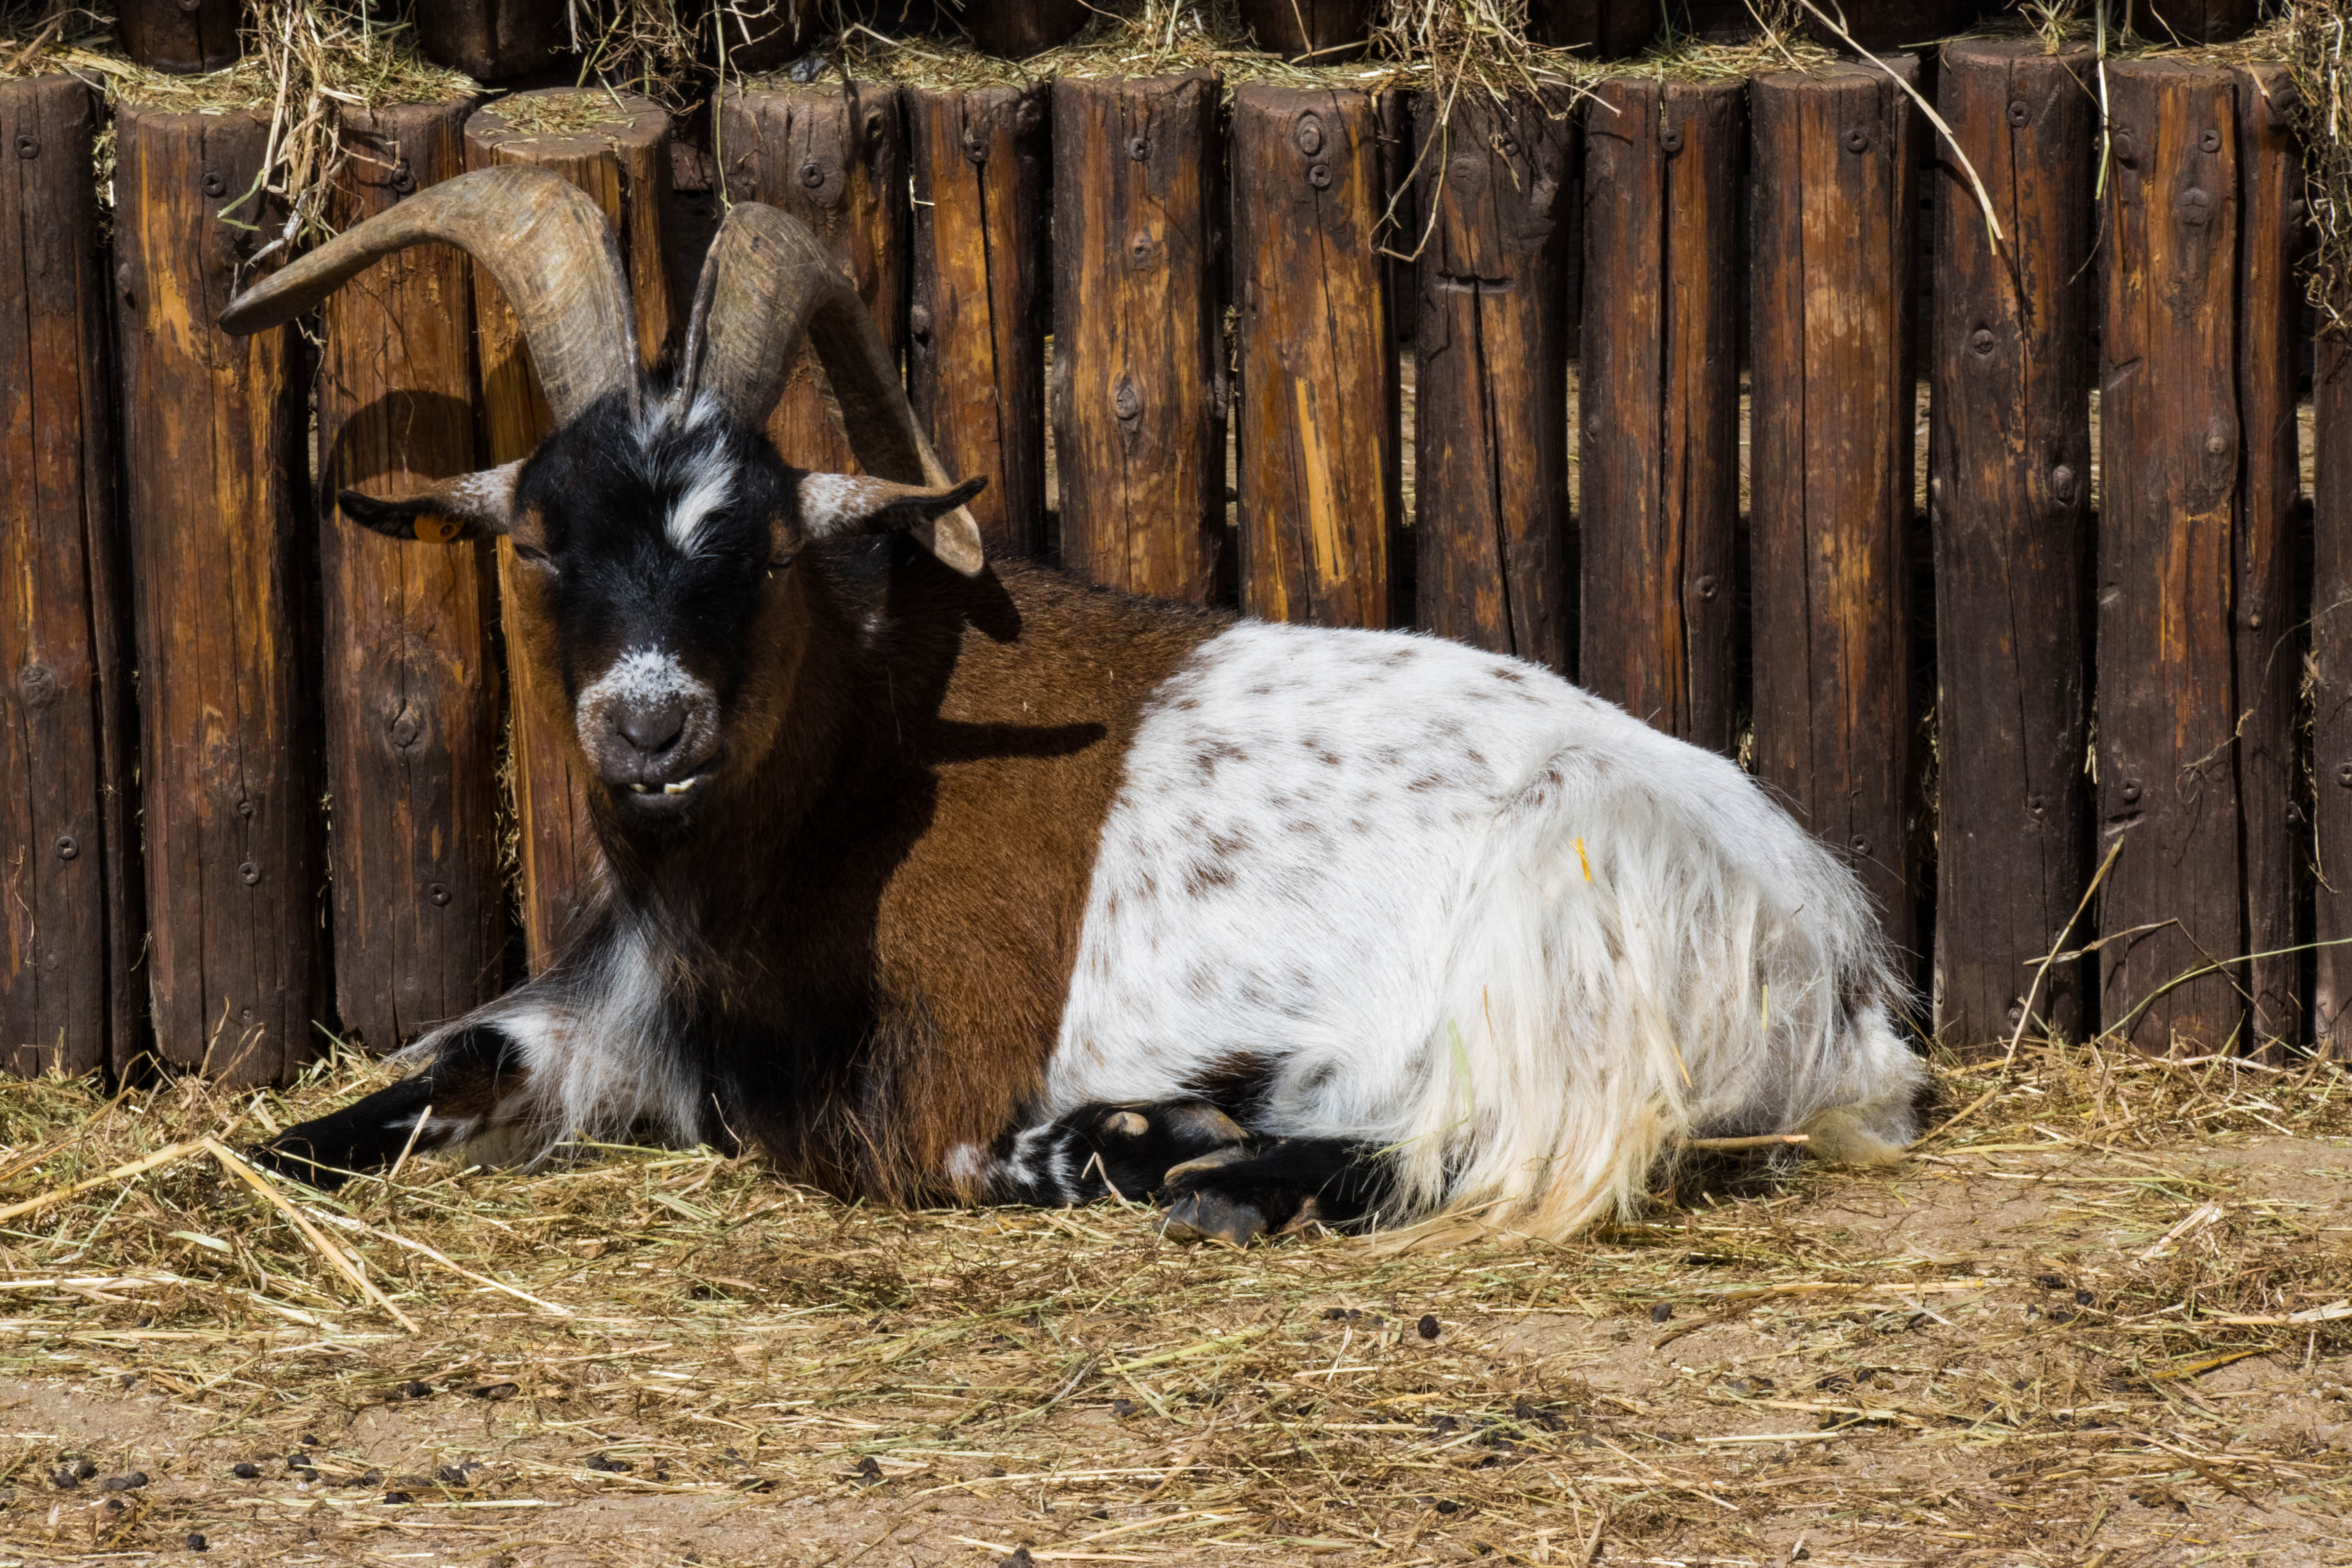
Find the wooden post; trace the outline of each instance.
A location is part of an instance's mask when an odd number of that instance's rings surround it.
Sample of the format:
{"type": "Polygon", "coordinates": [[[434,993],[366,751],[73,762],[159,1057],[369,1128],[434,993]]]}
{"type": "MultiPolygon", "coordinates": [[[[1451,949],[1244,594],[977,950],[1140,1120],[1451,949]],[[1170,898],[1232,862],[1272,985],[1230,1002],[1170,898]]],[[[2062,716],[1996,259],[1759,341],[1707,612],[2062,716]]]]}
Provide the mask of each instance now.
{"type": "Polygon", "coordinates": [[[12,302],[0,318],[0,1061],[19,1077],[126,1066],[145,1046],[145,975],[132,973],[144,936],[126,643],[130,606],[119,535],[112,378],[106,339],[110,324],[90,168],[97,114],[89,87],[59,74],[0,83],[0,295],[12,302]]]}
{"type": "Polygon", "coordinates": [[[1735,537],[1738,514],[1738,236],[1746,127],[1744,82],[1664,83],[1650,78],[1613,78],[1598,84],[1586,116],[1581,377],[1587,413],[1582,432],[1580,682],[1666,732],[1727,754],[1734,747],[1735,537]]]}
{"type": "MultiPolygon", "coordinates": [[[[886,83],[795,85],[753,92],[730,91],[721,102],[720,142],[729,199],[760,201],[790,213],[810,227],[856,288],[884,340],[894,351],[904,350],[907,325],[909,237],[907,159],[898,89],[886,83]]],[[[859,471],[848,444],[826,408],[814,351],[804,346],[767,430],[785,461],[804,468],[846,473],[859,471]]]]}
{"type": "MultiPolygon", "coordinates": [[[[1820,9],[1833,17],[1842,16],[1844,29],[1856,46],[1880,53],[1919,45],[1966,30],[1982,18],[2005,9],[2000,0],[1843,0],[1843,5],[1821,5],[1820,9]]],[[[1852,54],[1848,44],[1809,12],[1799,17],[1803,35],[1843,53],[1852,54]]]]}
{"type": "Polygon", "coordinates": [[[2036,960],[2058,948],[2089,878],[2090,798],[2084,772],[2090,614],[2084,592],[2092,548],[2088,410],[2097,114],[2091,51],[2079,46],[2047,54],[2035,40],[1971,40],[1946,46],[1938,105],[1989,189],[2003,236],[1998,254],[1969,181],[1947,149],[1937,164],[1930,503],[1936,557],[1939,783],[1935,1028],[1948,1046],[2005,1046],[2034,989],[2031,1031],[2082,1039],[2087,1019],[2081,963],[2054,963],[2035,990],[2036,960]]]}
{"type": "Polygon", "coordinates": [[[1067,40],[1081,29],[1093,14],[1086,0],[990,0],[987,5],[967,5],[957,18],[981,50],[1002,57],[1022,58],[1051,48],[1067,40]]]}
{"type": "MultiPolygon", "coordinates": [[[[353,279],[322,306],[323,354],[318,383],[321,580],[324,614],[326,754],[331,813],[329,843],[337,1004],[344,1033],[380,1051],[403,1044],[424,1026],[464,1012],[500,990],[507,925],[497,837],[502,679],[493,650],[494,558],[485,544],[427,546],[387,540],[341,517],[334,498],[346,488],[397,497],[429,480],[477,468],[470,286],[464,255],[445,246],[402,251],[353,279]]],[[[345,111],[341,137],[350,153],[334,204],[337,228],[346,228],[464,169],[467,100],[345,111]]]]}
{"type": "Polygon", "coordinates": [[[991,552],[1029,555],[1042,549],[1045,510],[1044,351],[1049,249],[1049,88],[1039,82],[1024,88],[908,89],[905,97],[913,185],[912,301],[908,314],[908,381],[915,412],[951,474],[987,477],[989,487],[969,504],[991,552]]]}
{"type": "Polygon", "coordinates": [[[415,20],[419,48],[430,61],[463,71],[481,81],[495,82],[546,71],[574,50],[564,0],[416,0],[415,20]]]}
{"type": "Polygon", "coordinates": [[[1388,186],[1374,100],[1360,91],[1247,84],[1232,105],[1235,283],[1239,307],[1243,395],[1237,406],[1241,602],[1245,612],[1270,619],[1368,628],[1390,625],[1394,561],[1403,542],[1399,461],[1400,384],[1386,258],[1379,251],[1388,186]]]}
{"type": "MultiPolygon", "coordinates": [[[[1892,946],[1905,953],[1913,947],[1913,889],[1907,843],[1911,730],[1908,531],[1914,512],[1914,252],[1919,118],[1907,97],[1878,69],[1845,66],[1761,77],[1753,85],[1754,159],[1751,574],[1755,770],[1864,881],[1892,946]]],[[[1895,55],[1885,63],[1916,82],[1916,58],[1895,55]]]]}
{"type": "Polygon", "coordinates": [[[2262,0],[2126,0],[2116,20],[2150,39],[2188,44],[2216,43],[2238,37],[2254,27],[2262,18],[2262,0]]]}
{"type": "Polygon", "coordinates": [[[1565,370],[1570,310],[1567,261],[1575,242],[1572,206],[1578,133],[1567,89],[1497,102],[1478,92],[1454,99],[1450,124],[1441,126],[1432,94],[1415,94],[1412,111],[1425,239],[1417,269],[1417,618],[1421,628],[1566,671],[1571,647],[1565,370]]]}
{"type": "Polygon", "coordinates": [[[2315,714],[2312,743],[2315,800],[2315,942],[2314,1030],[2317,1049],[2337,1060],[2352,1060],[2352,338],[2336,330],[2323,330],[2318,339],[2314,380],[2315,419],[2314,555],[2311,627],[2315,714]]]}
{"type": "Polygon", "coordinates": [[[2265,955],[2248,962],[2251,1045],[2296,1044],[2304,1034],[2302,994],[2303,955],[2295,948],[2296,886],[2302,871],[2295,726],[2303,661],[2295,577],[2300,485],[2296,413],[2304,294],[2296,267],[2305,243],[2305,171],[2294,124],[2294,88],[2288,67],[2273,61],[2235,68],[2242,197],[2238,390],[2246,458],[2239,500],[2234,617],[2246,952],[2265,955]]]}
{"type": "Polygon", "coordinates": [[[1547,46],[1584,49],[1597,59],[1618,59],[1634,53],[1650,41],[1655,30],[1660,6],[1653,0],[1528,0],[1528,33],[1531,40],[1547,46]]]}
{"type": "MultiPolygon", "coordinates": [[[[661,247],[668,189],[668,116],[647,100],[622,94],[623,117],[574,135],[532,135],[515,130],[505,108],[542,95],[527,93],[471,115],[465,128],[468,168],[527,163],[551,169],[594,195],[613,223],[628,268],[641,352],[650,364],[685,315],[661,247]]],[[[584,913],[596,852],[584,795],[571,773],[551,726],[570,723],[558,674],[533,668],[510,622],[506,641],[524,895],[523,922],[529,960],[537,971],[559,950],[584,913]]],[[[483,404],[482,458],[494,465],[528,456],[553,426],[514,317],[487,268],[471,268],[483,404]]],[[[512,550],[502,542],[496,550],[501,601],[510,598],[512,550]]]]}
{"type": "Polygon", "coordinates": [[[1374,24],[1378,0],[1241,0],[1240,14],[1243,23],[1252,30],[1258,47],[1294,60],[1329,66],[1361,57],[1374,24]]]}
{"type": "Polygon", "coordinates": [[[2236,973],[2225,971],[2163,991],[2191,970],[2242,955],[2244,911],[2231,604],[2242,441],[2236,396],[2240,209],[2235,99],[2228,69],[2172,59],[2137,59],[2107,66],[2113,163],[2108,176],[2101,406],[2103,483],[2099,569],[2097,785],[2103,844],[2122,834],[2126,844],[2101,892],[2102,1022],[2147,1049],[2223,1050],[2242,1042],[2244,1022],[2236,973]]]}
{"type": "Polygon", "coordinates": [[[235,339],[215,324],[236,287],[236,268],[281,217],[253,198],[269,127],[258,114],[172,114],[125,103],[118,109],[118,253],[129,558],[136,602],[143,817],[151,938],[144,957],[162,1058],[177,1066],[205,1066],[228,1086],[282,1080],[313,1054],[320,1005],[318,732],[305,640],[307,498],[299,352],[292,328],[235,339]]]}
{"type": "Polygon", "coordinates": [[[1203,71],[1156,79],[1056,79],[1053,103],[1055,350],[1051,391],[1060,480],[1063,563],[1076,574],[1109,587],[1201,603],[1228,600],[1234,580],[1223,500],[1227,390],[1220,289],[1223,210],[1216,78],[1203,71]]]}
{"type": "Polygon", "coordinates": [[[226,68],[242,56],[242,43],[239,35],[243,9],[240,0],[118,0],[113,9],[118,37],[125,53],[137,64],[167,74],[193,74],[226,68]]]}

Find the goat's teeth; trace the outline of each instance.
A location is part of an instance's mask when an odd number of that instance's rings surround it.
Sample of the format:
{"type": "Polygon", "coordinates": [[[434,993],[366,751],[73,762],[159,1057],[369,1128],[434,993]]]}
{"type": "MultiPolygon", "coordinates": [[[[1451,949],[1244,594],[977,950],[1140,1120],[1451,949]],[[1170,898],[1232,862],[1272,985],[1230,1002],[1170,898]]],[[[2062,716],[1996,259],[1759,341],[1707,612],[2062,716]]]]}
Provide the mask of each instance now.
{"type": "Polygon", "coordinates": [[[665,795],[679,795],[687,793],[694,786],[692,780],[665,784],[664,788],[665,795]]]}
{"type": "Polygon", "coordinates": [[[634,792],[642,795],[648,793],[648,786],[643,784],[632,784],[630,786],[634,792]]]}

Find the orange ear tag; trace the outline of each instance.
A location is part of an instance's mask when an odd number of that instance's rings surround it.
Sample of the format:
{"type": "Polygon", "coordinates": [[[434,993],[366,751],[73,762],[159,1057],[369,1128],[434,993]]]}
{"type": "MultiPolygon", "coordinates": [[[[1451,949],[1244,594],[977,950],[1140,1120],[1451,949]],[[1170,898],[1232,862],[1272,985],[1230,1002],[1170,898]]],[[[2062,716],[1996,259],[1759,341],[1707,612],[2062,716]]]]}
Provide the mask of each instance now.
{"type": "Polygon", "coordinates": [[[413,524],[415,536],[421,542],[436,544],[445,543],[456,538],[462,531],[462,522],[433,513],[417,516],[413,524]]]}

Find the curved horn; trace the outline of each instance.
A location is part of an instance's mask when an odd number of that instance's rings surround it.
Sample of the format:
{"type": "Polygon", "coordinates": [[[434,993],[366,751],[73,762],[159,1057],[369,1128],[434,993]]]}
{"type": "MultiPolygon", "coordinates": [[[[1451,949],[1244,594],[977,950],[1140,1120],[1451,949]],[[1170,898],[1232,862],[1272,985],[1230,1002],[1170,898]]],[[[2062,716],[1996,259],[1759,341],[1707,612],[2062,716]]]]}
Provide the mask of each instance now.
{"type": "Polygon", "coordinates": [[[619,388],[637,392],[635,335],[625,271],[604,215],[592,197],[544,168],[509,166],[462,174],[429,187],[366,221],[256,284],[232,301],[219,319],[223,330],[241,336],[282,324],[303,313],[380,258],[427,240],[453,243],[490,271],[520,318],[544,395],[558,423],[569,422],[601,396],[619,388]]]}
{"type": "MultiPolygon", "coordinates": [[[[852,450],[868,476],[943,489],[955,484],[927,440],[906,397],[896,361],[854,289],[803,224],[776,208],[747,201],[730,208],[711,245],[698,289],[685,350],[686,384],[696,397],[709,395],[729,420],[748,430],[761,427],[780,400],[804,334],[817,354],[852,450]]],[[[928,549],[945,563],[971,576],[982,569],[980,532],[969,511],[960,504],[929,523],[928,549]]]]}

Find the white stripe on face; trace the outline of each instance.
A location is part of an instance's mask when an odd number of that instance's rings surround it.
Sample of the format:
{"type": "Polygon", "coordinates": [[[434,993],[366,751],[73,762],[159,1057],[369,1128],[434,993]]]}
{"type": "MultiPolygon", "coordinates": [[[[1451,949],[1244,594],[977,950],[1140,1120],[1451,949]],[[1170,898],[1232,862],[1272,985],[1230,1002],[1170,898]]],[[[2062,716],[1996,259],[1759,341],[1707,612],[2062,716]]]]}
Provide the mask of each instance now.
{"type": "Polygon", "coordinates": [[[664,530],[670,544],[681,552],[691,555],[697,548],[699,531],[710,517],[722,511],[734,500],[734,470],[724,451],[715,445],[695,457],[687,467],[685,488],[667,517],[664,530]]]}

